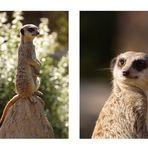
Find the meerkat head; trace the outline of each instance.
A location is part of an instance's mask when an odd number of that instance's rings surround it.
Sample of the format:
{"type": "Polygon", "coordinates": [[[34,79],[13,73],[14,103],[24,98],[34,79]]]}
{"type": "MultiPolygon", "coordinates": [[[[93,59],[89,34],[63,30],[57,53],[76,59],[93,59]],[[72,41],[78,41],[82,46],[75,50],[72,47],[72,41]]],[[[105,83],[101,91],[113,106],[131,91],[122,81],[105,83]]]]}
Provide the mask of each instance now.
{"type": "Polygon", "coordinates": [[[31,41],[38,35],[39,35],[39,31],[38,27],[32,24],[27,24],[23,26],[20,31],[22,36],[24,40],[31,41]]]}
{"type": "Polygon", "coordinates": [[[126,52],[122,54],[121,54],[114,59],[113,58],[112,64],[112,68],[113,76],[114,80],[118,80],[117,81],[122,83],[119,84],[125,84],[129,86],[132,86],[143,89],[144,90],[148,90],[148,55],[146,53],[138,52],[128,51],[130,52],[126,52]]]}

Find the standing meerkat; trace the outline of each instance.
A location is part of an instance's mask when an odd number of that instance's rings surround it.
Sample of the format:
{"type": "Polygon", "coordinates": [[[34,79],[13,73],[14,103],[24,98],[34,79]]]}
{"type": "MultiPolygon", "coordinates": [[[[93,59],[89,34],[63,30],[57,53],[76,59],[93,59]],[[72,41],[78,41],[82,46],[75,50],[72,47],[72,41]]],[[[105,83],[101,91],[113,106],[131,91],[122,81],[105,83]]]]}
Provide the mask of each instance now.
{"type": "Polygon", "coordinates": [[[22,27],[20,31],[21,33],[21,42],[18,53],[18,62],[16,78],[16,89],[17,93],[23,97],[29,97],[33,95],[34,93],[40,95],[40,93],[38,90],[40,83],[39,77],[38,76],[40,71],[41,65],[41,64],[37,58],[36,57],[35,47],[33,43],[33,40],[39,33],[38,27],[32,24],[27,24],[22,27]]]}
{"type": "Polygon", "coordinates": [[[37,97],[42,95],[43,94],[39,91],[38,90],[40,84],[39,75],[41,64],[37,58],[36,59],[35,47],[33,43],[34,38],[38,35],[39,35],[39,32],[38,27],[32,24],[27,24],[22,27],[20,31],[21,35],[21,42],[18,51],[18,61],[16,79],[16,84],[15,84],[17,95],[12,98],[7,104],[4,109],[2,116],[0,120],[0,125],[2,124],[6,116],[9,109],[18,99],[22,98],[26,98],[31,99],[32,102],[34,98],[33,97],[34,95],[38,95],[37,97]]]}
{"type": "Polygon", "coordinates": [[[92,138],[96,139],[101,138],[146,138],[147,134],[146,124],[147,126],[147,101],[146,92],[148,89],[148,55],[144,53],[140,52],[136,52],[130,51],[119,55],[118,57],[113,60],[111,65],[113,76],[113,89],[111,95],[107,101],[101,111],[92,135],[92,138]]]}

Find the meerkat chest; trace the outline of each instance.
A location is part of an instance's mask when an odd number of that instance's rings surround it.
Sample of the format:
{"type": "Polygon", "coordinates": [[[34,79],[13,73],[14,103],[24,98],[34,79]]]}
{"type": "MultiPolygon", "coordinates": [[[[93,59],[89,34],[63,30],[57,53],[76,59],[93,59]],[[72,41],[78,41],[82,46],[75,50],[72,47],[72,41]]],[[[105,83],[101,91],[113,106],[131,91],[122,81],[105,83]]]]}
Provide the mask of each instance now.
{"type": "Polygon", "coordinates": [[[31,44],[27,45],[29,44],[20,46],[18,54],[18,58],[22,60],[24,59],[24,60],[29,57],[30,58],[31,56],[32,59],[36,58],[35,47],[34,45],[29,45],[31,44]]]}
{"type": "Polygon", "coordinates": [[[115,120],[121,120],[122,122],[122,117],[125,121],[127,119],[128,122],[132,122],[130,120],[134,121],[135,120],[136,120],[137,113],[140,112],[143,114],[145,114],[146,110],[146,104],[147,102],[145,96],[143,96],[140,94],[128,92],[120,92],[122,93],[118,93],[118,95],[112,94],[109,99],[106,103],[103,108],[103,112],[104,112],[108,115],[109,119],[111,117],[115,118],[115,120]]]}
{"type": "Polygon", "coordinates": [[[36,56],[35,48],[34,47],[31,51],[32,59],[37,59],[36,56]]]}

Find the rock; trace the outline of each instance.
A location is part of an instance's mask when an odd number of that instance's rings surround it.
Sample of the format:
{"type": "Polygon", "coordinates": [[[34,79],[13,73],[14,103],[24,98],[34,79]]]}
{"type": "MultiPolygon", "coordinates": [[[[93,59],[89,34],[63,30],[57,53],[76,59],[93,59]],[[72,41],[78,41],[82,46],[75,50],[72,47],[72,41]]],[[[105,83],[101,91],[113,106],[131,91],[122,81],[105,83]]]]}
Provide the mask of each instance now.
{"type": "Polygon", "coordinates": [[[44,108],[43,101],[37,96],[35,96],[33,100],[34,100],[33,102],[29,99],[21,99],[16,102],[10,109],[0,129],[0,138],[53,138],[54,135],[52,126],[51,125],[44,113],[44,108]]]}

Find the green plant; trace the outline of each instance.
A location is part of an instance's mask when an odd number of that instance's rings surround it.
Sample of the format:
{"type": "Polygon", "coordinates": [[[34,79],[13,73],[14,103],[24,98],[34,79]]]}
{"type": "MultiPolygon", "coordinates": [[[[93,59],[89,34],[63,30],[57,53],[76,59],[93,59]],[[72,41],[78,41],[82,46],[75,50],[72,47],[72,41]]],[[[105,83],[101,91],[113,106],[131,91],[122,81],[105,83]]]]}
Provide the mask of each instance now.
{"type": "MultiPolygon", "coordinates": [[[[59,44],[57,40],[58,32],[50,32],[50,29],[48,27],[48,18],[40,18],[41,23],[39,25],[40,33],[41,35],[37,38],[36,38],[34,42],[36,46],[37,55],[42,63],[41,78],[41,84],[40,89],[44,94],[43,98],[45,102],[45,111],[49,120],[54,128],[55,136],[59,138],[68,138],[68,57],[66,54],[65,56],[61,55],[61,57],[57,59],[56,57],[56,53],[59,52],[59,44]]],[[[22,25],[23,17],[23,12],[13,12],[13,18],[12,22],[8,22],[7,15],[8,14],[5,12],[0,13],[0,14],[0,111],[2,114],[2,110],[9,99],[12,98],[15,93],[15,87],[14,85],[15,81],[15,77],[17,62],[17,50],[19,42],[20,42],[19,31],[22,25]]]]}

